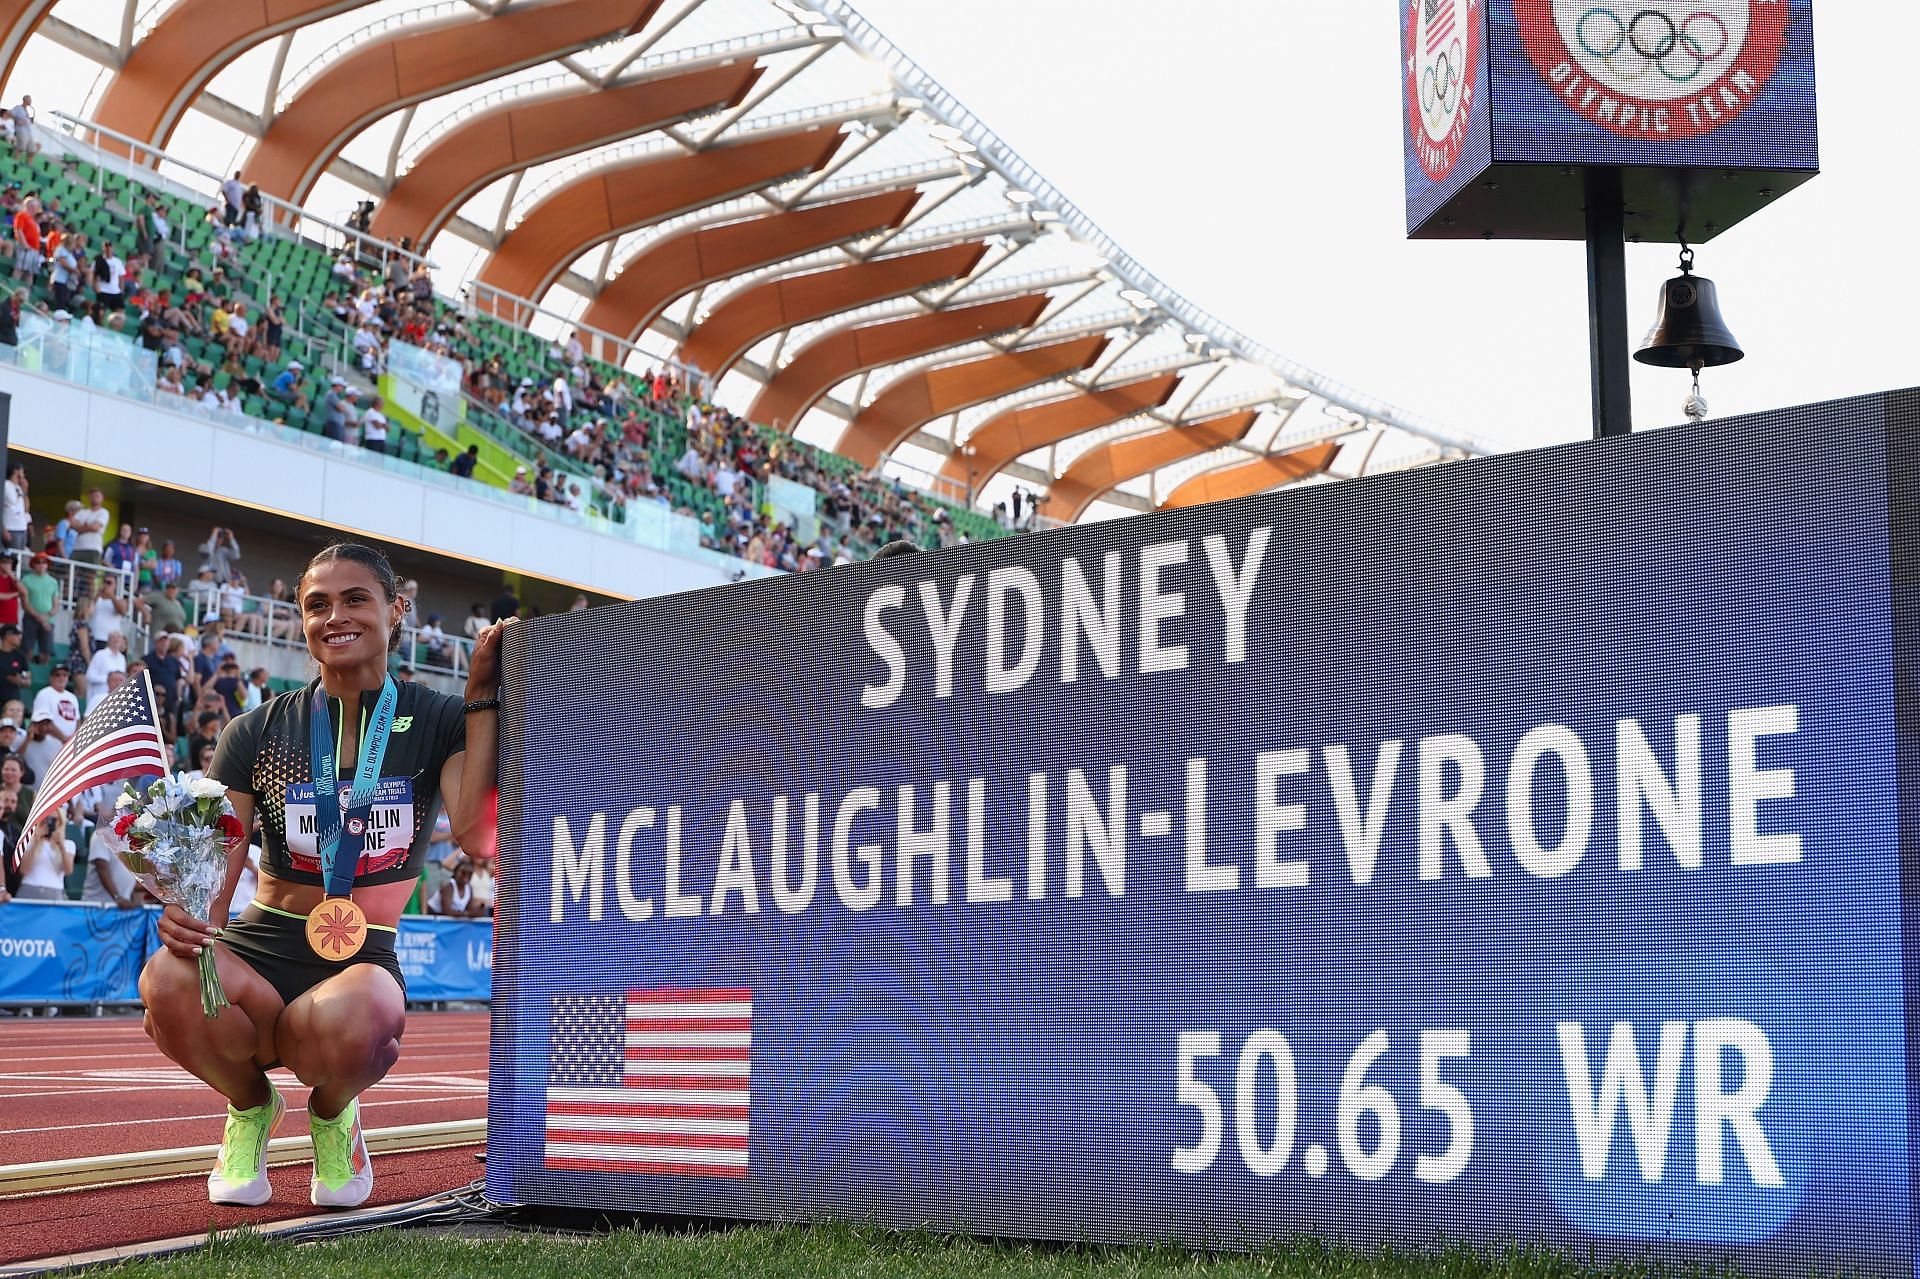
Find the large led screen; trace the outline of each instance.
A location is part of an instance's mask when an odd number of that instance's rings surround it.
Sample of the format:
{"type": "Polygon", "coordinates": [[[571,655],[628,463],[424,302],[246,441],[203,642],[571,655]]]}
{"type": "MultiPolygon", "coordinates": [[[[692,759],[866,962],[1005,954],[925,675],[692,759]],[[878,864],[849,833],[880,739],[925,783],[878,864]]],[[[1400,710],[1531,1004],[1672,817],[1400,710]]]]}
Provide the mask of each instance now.
{"type": "Polygon", "coordinates": [[[1912,1273],[1899,772],[1895,671],[1912,667],[1912,618],[1892,608],[1894,572],[1912,581],[1906,429],[1889,397],[1499,457],[598,609],[517,626],[507,641],[503,845],[486,1188],[500,1202],[750,1219],[846,1218],[1034,1237],[1246,1243],[1306,1231],[1358,1241],[1539,1240],[1598,1257],[1651,1251],[1788,1273],[1823,1264],[1912,1273]]]}
{"type": "Polygon", "coordinates": [[[1503,162],[1812,170],[1818,167],[1811,0],[1491,0],[1489,42],[1495,159],[1503,162]]]}

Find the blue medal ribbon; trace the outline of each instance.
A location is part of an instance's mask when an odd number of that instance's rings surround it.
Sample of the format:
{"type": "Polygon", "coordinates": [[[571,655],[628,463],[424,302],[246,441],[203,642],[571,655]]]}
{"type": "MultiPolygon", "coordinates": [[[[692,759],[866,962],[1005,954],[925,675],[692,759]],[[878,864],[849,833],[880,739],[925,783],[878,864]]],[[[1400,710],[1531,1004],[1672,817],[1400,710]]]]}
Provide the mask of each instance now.
{"type": "MultiPolygon", "coordinates": [[[[398,700],[397,685],[389,675],[384,681],[372,720],[361,744],[355,778],[346,804],[341,804],[335,749],[329,733],[328,698],[323,686],[315,687],[310,718],[310,758],[316,810],[316,838],[326,896],[349,897],[364,844],[373,799],[378,786],[398,700]]],[[[342,715],[349,713],[343,701],[342,715]]]]}

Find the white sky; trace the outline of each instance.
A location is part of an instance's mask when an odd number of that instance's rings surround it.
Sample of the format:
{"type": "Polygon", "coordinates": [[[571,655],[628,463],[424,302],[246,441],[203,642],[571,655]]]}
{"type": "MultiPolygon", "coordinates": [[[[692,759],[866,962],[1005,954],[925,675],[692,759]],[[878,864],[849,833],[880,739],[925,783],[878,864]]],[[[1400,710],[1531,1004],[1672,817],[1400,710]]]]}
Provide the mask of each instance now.
{"type": "MultiPolygon", "coordinates": [[[[1397,8],[1385,0],[986,0],[958,6],[918,0],[853,0],[860,10],[1163,281],[1250,336],[1341,381],[1509,448],[1582,437],[1590,428],[1583,247],[1574,243],[1407,242],[1404,233],[1397,8]]],[[[1715,416],[1920,383],[1913,305],[1920,272],[1912,81],[1899,53],[1920,46],[1920,6],[1905,0],[1814,0],[1823,175],[1700,249],[1696,271],[1716,281],[1725,315],[1748,359],[1702,377],[1715,416]]],[[[1660,282],[1676,269],[1671,246],[1629,247],[1629,325],[1635,346],[1653,318],[1660,282]]],[[[1679,420],[1687,374],[1634,367],[1635,423],[1645,429],[1679,420]]]]}

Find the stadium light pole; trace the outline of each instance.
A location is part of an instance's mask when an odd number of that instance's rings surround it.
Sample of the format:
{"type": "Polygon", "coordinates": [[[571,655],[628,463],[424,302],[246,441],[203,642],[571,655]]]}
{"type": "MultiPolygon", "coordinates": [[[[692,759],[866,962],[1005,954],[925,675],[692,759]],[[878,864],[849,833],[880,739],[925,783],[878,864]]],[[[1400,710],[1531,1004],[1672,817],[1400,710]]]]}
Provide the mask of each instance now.
{"type": "Polygon", "coordinates": [[[1592,394],[1593,436],[1599,438],[1627,435],[1632,431],[1631,394],[1624,253],[1625,239],[1625,214],[1621,175],[1617,168],[1593,166],[1584,170],[1585,224],[1592,394]]]}

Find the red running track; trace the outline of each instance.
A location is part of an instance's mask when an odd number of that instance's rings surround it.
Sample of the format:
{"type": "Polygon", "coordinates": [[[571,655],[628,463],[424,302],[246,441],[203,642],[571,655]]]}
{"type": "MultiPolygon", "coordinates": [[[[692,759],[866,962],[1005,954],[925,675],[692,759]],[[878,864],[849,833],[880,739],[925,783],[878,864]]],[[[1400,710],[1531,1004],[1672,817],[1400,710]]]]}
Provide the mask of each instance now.
{"type": "MultiPolygon", "coordinates": [[[[0,1026],[0,1166],[211,1144],[220,1140],[225,1101],[160,1055],[133,1017],[11,1020],[0,1026]]],[[[274,1169],[275,1200],[257,1209],[212,1208],[201,1176],[0,1199],[0,1263],[108,1247],[311,1214],[305,1165],[274,1169]]],[[[485,1117],[488,1020],[486,1013],[423,1013],[410,1016],[400,1061],[386,1079],[362,1097],[364,1123],[372,1129],[485,1117]]],[[[395,1203],[462,1186],[481,1173],[472,1146],[445,1150],[375,1155],[376,1187],[371,1203],[395,1203]]],[[[280,1137],[304,1133],[307,1090],[282,1069],[272,1076],[290,1104],[280,1137]]]]}

